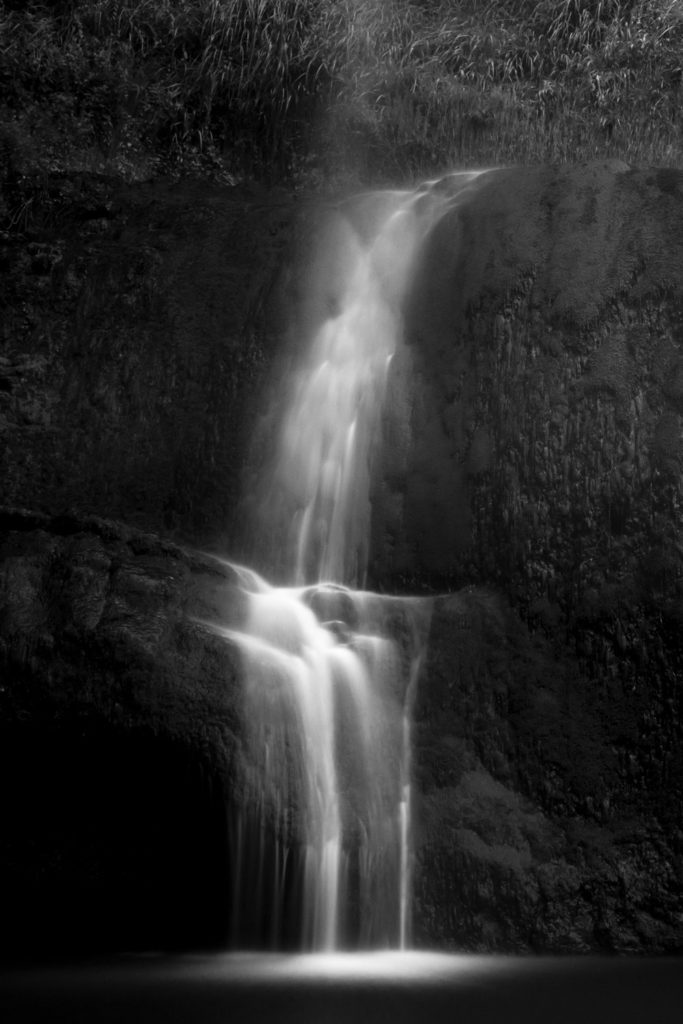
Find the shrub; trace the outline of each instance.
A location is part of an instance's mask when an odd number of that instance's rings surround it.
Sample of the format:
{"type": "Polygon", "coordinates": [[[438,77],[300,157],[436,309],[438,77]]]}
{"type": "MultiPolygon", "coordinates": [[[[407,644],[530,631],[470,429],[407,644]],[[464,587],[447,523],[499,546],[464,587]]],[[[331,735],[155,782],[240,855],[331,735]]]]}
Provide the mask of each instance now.
{"type": "Polygon", "coordinates": [[[0,86],[3,95],[2,120],[23,137],[23,162],[51,171],[80,166],[130,177],[191,172],[229,178],[245,173],[330,179],[347,176],[404,179],[447,166],[618,156],[637,162],[681,163],[680,99],[683,45],[683,6],[679,0],[352,0],[32,0],[20,3],[0,2],[0,86]]]}

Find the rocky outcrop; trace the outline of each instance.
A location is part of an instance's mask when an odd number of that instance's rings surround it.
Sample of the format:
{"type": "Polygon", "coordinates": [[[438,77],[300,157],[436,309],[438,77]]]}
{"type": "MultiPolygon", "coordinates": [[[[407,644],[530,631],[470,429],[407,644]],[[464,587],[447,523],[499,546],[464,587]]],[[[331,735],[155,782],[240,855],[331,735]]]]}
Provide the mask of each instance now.
{"type": "Polygon", "coordinates": [[[226,936],[228,821],[230,802],[239,799],[241,767],[239,670],[233,650],[204,624],[239,617],[239,598],[228,566],[108,521],[4,511],[0,518],[0,770],[2,781],[2,874],[3,912],[0,945],[2,953],[43,952],[218,942],[226,936]]]}
{"type": "Polygon", "coordinates": [[[228,767],[236,733],[236,668],[226,657],[226,645],[213,637],[207,624],[238,620],[240,608],[234,573],[227,564],[109,521],[71,516],[51,517],[5,509],[0,516],[2,530],[0,651],[13,683],[4,688],[4,720],[19,719],[30,704],[30,692],[15,681],[18,673],[42,678],[49,686],[33,696],[51,701],[54,721],[65,715],[98,713],[114,726],[139,725],[188,743],[208,760],[228,767]]]}

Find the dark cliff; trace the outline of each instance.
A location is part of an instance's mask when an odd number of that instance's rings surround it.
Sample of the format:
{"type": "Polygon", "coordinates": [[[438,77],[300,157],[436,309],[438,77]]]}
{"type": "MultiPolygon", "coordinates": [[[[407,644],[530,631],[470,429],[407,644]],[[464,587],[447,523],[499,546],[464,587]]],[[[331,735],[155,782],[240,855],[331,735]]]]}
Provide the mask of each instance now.
{"type": "Polygon", "coordinates": [[[375,500],[376,575],[385,582],[392,574],[448,591],[470,583],[487,589],[474,603],[463,595],[442,604],[418,711],[428,812],[422,876],[431,929],[479,943],[549,948],[658,948],[680,944],[681,814],[683,807],[681,736],[683,585],[682,511],[683,421],[680,386],[683,362],[683,175],[670,171],[635,172],[615,163],[570,170],[497,171],[465,205],[442,218],[428,241],[407,307],[405,348],[395,362],[394,386],[404,426],[388,420],[388,468],[375,500]],[[443,866],[434,872],[433,850],[443,866]]]}
{"type": "Polygon", "coordinates": [[[54,180],[34,205],[29,226],[4,239],[3,347],[0,356],[0,453],[4,503],[49,512],[70,510],[120,519],[134,526],[200,543],[228,539],[252,417],[254,394],[269,359],[273,335],[284,329],[275,310],[266,312],[294,214],[293,204],[276,194],[195,184],[122,186],[89,177],[54,180]]]}
{"type": "MultiPolygon", "coordinates": [[[[394,360],[373,496],[372,585],[385,590],[440,592],[416,706],[416,940],[479,949],[674,949],[682,946],[683,764],[681,757],[683,570],[681,474],[683,459],[683,173],[598,165],[570,170],[505,170],[492,174],[468,203],[444,217],[429,237],[405,309],[405,340],[394,360]]],[[[192,545],[238,553],[242,537],[240,492],[261,455],[250,448],[262,396],[277,393],[283,348],[296,349],[334,299],[334,265],[323,265],[313,242],[328,217],[324,206],[266,194],[157,185],[112,190],[104,181],[59,181],[23,235],[6,240],[3,346],[0,361],[3,503],[43,512],[5,516],[0,614],[7,781],[15,763],[34,765],[15,792],[6,782],[5,876],[46,906],[69,875],[72,893],[87,901],[81,870],[89,858],[64,837],[82,834],[80,803],[63,795],[92,763],[106,803],[118,787],[100,752],[109,748],[131,794],[136,773],[165,809],[144,861],[131,835],[143,812],[120,809],[117,855],[92,854],[97,891],[138,892],[153,873],[173,815],[167,787],[150,768],[158,748],[172,787],[186,793],[182,814],[198,814],[215,849],[223,849],[216,809],[239,773],[236,682],[228,648],[190,624],[200,605],[217,613],[215,563],[129,529],[133,526],[192,545]],[[65,764],[59,816],[27,811],[51,759],[65,764]],[[92,514],[128,524],[119,528],[83,518],[92,514]]],[[[202,858],[193,845],[181,890],[186,900],[202,858]]],[[[201,937],[201,913],[187,934],[201,937]]]]}
{"type": "Polygon", "coordinates": [[[203,624],[239,616],[230,570],[213,558],[190,554],[168,543],[102,519],[5,512],[0,517],[0,728],[3,917],[0,950],[9,955],[149,947],[200,945],[224,940],[227,933],[229,808],[240,787],[239,669],[228,647],[203,624]]]}

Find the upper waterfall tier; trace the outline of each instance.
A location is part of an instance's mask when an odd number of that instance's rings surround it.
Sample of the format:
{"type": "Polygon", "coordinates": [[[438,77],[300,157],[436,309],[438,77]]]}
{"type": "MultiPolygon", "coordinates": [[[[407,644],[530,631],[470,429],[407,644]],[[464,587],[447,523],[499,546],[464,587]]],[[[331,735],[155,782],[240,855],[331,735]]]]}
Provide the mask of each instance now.
{"type": "Polygon", "coordinates": [[[334,307],[312,333],[302,361],[285,383],[273,464],[265,471],[261,509],[262,531],[283,537],[286,553],[285,577],[296,582],[333,581],[362,586],[366,574],[370,527],[370,484],[388,368],[402,333],[402,304],[417,254],[428,231],[441,214],[461,200],[481,172],[462,172],[437,182],[430,182],[413,192],[382,192],[350,201],[342,211],[344,221],[334,241],[334,282],[316,279],[311,286],[335,292],[334,307]]]}

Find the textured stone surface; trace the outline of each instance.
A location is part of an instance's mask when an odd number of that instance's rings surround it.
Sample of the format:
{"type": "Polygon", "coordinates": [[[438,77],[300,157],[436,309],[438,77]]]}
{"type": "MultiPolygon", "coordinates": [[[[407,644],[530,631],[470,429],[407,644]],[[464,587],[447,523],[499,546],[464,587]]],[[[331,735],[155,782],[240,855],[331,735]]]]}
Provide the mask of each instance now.
{"type": "Polygon", "coordinates": [[[234,750],[236,686],[234,665],[230,662],[225,644],[214,638],[203,622],[223,622],[240,614],[230,568],[212,558],[188,553],[172,544],[104,520],[67,516],[56,518],[3,511],[0,589],[0,650],[11,685],[4,688],[4,721],[21,716],[22,701],[31,695],[15,681],[24,672],[29,680],[34,674],[48,690],[41,688],[35,696],[53,702],[53,715],[75,715],[75,703],[86,713],[97,713],[116,725],[125,725],[130,719],[193,745],[216,763],[227,767],[230,750],[234,750]]]}
{"type": "Polygon", "coordinates": [[[227,806],[241,791],[240,695],[234,651],[201,623],[239,616],[240,608],[230,571],[221,564],[108,521],[5,512],[0,515],[0,853],[3,912],[0,952],[15,955],[37,950],[49,955],[74,949],[125,948],[220,941],[227,934],[227,806]]]}
{"type": "Polygon", "coordinates": [[[378,468],[374,521],[374,576],[384,582],[441,578],[448,587],[474,582],[493,583],[529,602],[559,586],[564,604],[578,601],[595,570],[608,575],[631,557],[633,574],[658,551],[671,566],[671,576],[681,582],[681,553],[665,539],[679,525],[683,430],[678,381],[683,353],[683,175],[679,172],[632,172],[619,165],[591,165],[581,169],[500,171],[488,176],[470,200],[442,218],[429,238],[406,312],[406,342],[393,362],[384,461],[378,468]]]}
{"type": "Polygon", "coordinates": [[[436,600],[428,658],[418,694],[415,718],[415,753],[417,777],[415,941],[429,946],[434,940],[451,948],[553,951],[659,951],[680,949],[683,943],[682,858],[683,766],[680,732],[680,684],[642,676],[634,687],[625,677],[606,681],[591,676],[562,639],[528,627],[499,593],[472,588],[436,600]]]}
{"type": "Polygon", "coordinates": [[[254,402],[274,338],[283,327],[276,309],[266,312],[294,212],[286,196],[200,185],[123,187],[88,178],[52,181],[43,212],[35,210],[31,230],[5,239],[0,256],[6,269],[1,292],[4,309],[0,346],[0,466],[4,503],[53,513],[72,510],[123,520],[138,527],[197,542],[218,542],[229,534],[254,413],[254,402]]]}
{"type": "Polygon", "coordinates": [[[432,233],[406,310],[406,343],[393,362],[385,450],[374,501],[374,578],[386,586],[455,590],[473,583],[490,595],[474,614],[459,596],[443,606],[422,693],[418,762],[423,772],[425,832],[420,861],[422,934],[481,948],[664,948],[681,943],[680,865],[682,834],[683,423],[678,385],[683,357],[683,173],[671,171],[634,172],[618,164],[579,168],[500,171],[489,177],[467,203],[443,218],[432,233]]]}

